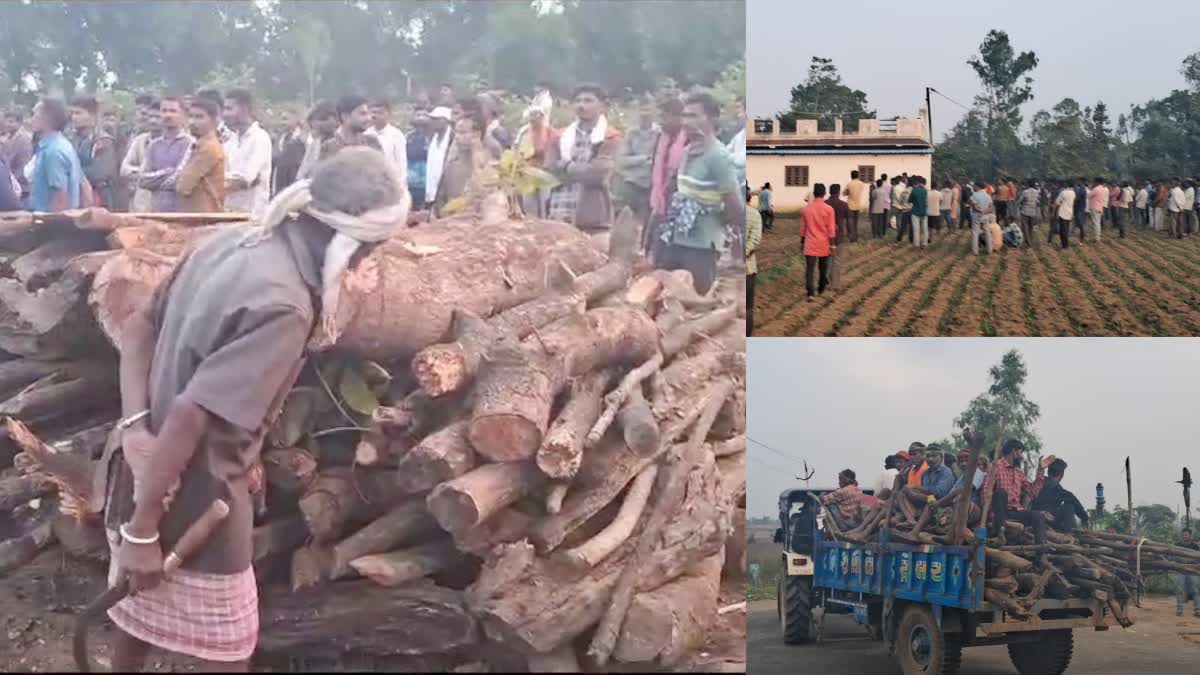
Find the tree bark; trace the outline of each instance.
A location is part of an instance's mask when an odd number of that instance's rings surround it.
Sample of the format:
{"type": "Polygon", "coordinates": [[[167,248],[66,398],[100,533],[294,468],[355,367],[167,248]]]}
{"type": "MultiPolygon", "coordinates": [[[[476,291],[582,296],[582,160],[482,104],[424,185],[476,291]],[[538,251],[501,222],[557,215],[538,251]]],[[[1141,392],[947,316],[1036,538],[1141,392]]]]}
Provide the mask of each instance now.
{"type": "Polygon", "coordinates": [[[704,336],[711,337],[731,322],[736,318],[736,307],[724,307],[704,314],[697,318],[686,322],[667,333],[662,339],[662,352],[669,359],[682,351],[693,341],[704,336]]]}
{"type": "Polygon", "coordinates": [[[47,519],[34,526],[30,531],[11,539],[0,541],[0,576],[6,575],[29,562],[53,540],[52,523],[47,519]]]}
{"type": "Polygon", "coordinates": [[[515,542],[525,538],[536,517],[527,512],[516,508],[506,507],[482,523],[459,533],[452,533],[456,545],[461,551],[481,557],[485,555],[496,545],[515,542]]]}
{"type": "Polygon", "coordinates": [[[332,553],[329,547],[316,544],[310,544],[296,550],[292,556],[290,566],[290,588],[294,592],[304,589],[315,588],[328,582],[332,563],[332,553]]]}
{"type": "Polygon", "coordinates": [[[322,653],[335,658],[351,652],[381,656],[451,653],[469,651],[479,643],[476,622],[465,609],[459,592],[422,582],[387,589],[364,580],[332,584],[303,593],[289,593],[286,589],[264,588],[258,645],[260,651],[310,655],[322,653]]]}
{"type": "Polygon", "coordinates": [[[30,423],[36,422],[60,415],[68,411],[73,415],[98,409],[119,395],[115,372],[105,372],[98,369],[77,378],[55,383],[37,384],[0,403],[0,416],[8,416],[30,423]]]}
{"type": "MultiPolygon", "coordinates": [[[[611,656],[639,579],[650,565],[654,551],[659,547],[659,534],[685,498],[692,466],[703,460],[704,454],[702,445],[712,424],[725,401],[733,390],[733,382],[727,381],[713,387],[705,396],[701,414],[690,431],[687,443],[681,447],[673,465],[668,466],[652,510],[640,535],[632,558],[622,571],[613,593],[612,600],[589,646],[588,653],[602,668],[611,656]]],[[[707,451],[708,462],[715,467],[715,458],[707,451]]]]}
{"type": "Polygon", "coordinates": [[[56,489],[55,485],[47,476],[38,474],[20,475],[0,478],[0,512],[10,512],[34,499],[54,493],[56,489]]]}
{"type": "Polygon", "coordinates": [[[39,360],[31,358],[16,358],[0,364],[0,397],[8,398],[27,386],[70,365],[69,363],[39,360]]]}
{"type": "Polygon", "coordinates": [[[337,540],[349,525],[368,520],[381,514],[394,499],[397,490],[393,489],[394,474],[390,471],[377,474],[370,474],[362,470],[355,472],[345,467],[338,467],[321,473],[305,491],[299,502],[300,510],[315,542],[328,543],[337,540]]]}
{"type": "Polygon", "coordinates": [[[658,472],[658,465],[651,465],[642,470],[630,485],[618,513],[612,522],[599,533],[585,542],[565,552],[564,557],[567,562],[581,569],[594,566],[614,551],[629,538],[641,518],[647,503],[658,472]]]}
{"type": "Polygon", "coordinates": [[[462,475],[476,467],[478,459],[467,435],[468,425],[467,421],[459,421],[426,437],[401,458],[397,471],[399,489],[407,494],[414,494],[430,490],[436,485],[462,475]]]}
{"type": "Polygon", "coordinates": [[[585,275],[578,276],[574,283],[574,292],[586,299],[589,303],[624,288],[628,281],[630,270],[628,266],[617,262],[609,262],[585,275]]]}
{"type": "Polygon", "coordinates": [[[437,524],[427,509],[424,498],[418,497],[403,502],[334,546],[333,545],[330,578],[335,580],[348,575],[351,571],[351,562],[364,556],[387,551],[399,545],[416,541],[429,536],[437,531],[437,524]]]}
{"type": "Polygon", "coordinates": [[[567,402],[548,430],[537,453],[537,465],[549,478],[570,479],[577,473],[582,459],[585,438],[600,412],[601,397],[611,378],[612,372],[600,369],[574,379],[567,402]]]}
{"type": "Polygon", "coordinates": [[[396,586],[413,580],[432,575],[459,562],[462,558],[450,538],[443,538],[438,540],[405,549],[360,557],[351,561],[350,566],[359,574],[382,586],[396,586]]]}
{"type": "Polygon", "coordinates": [[[304,492],[317,479],[317,460],[304,448],[283,448],[269,450],[262,455],[266,481],[270,488],[289,494],[304,492]]]}
{"type": "Polygon", "coordinates": [[[642,382],[649,377],[659,372],[663,362],[663,355],[659,353],[652,358],[626,374],[616,388],[604,396],[604,409],[587,434],[586,447],[593,447],[601,438],[615,419],[617,413],[635,389],[640,391],[642,382]]]}
{"type": "Polygon", "coordinates": [[[617,416],[617,422],[626,445],[635,452],[641,455],[650,453],[659,447],[661,441],[658,424],[648,403],[643,395],[640,387],[635,387],[617,416]]]}
{"type": "Polygon", "coordinates": [[[279,519],[254,528],[253,535],[253,558],[255,562],[262,560],[272,555],[291,553],[303,545],[309,534],[306,526],[302,519],[297,517],[279,519]]]}
{"type": "MultiPolygon", "coordinates": [[[[48,260],[42,259],[24,266],[27,272],[34,275],[29,282],[15,278],[0,279],[0,349],[16,355],[46,359],[67,358],[74,354],[91,356],[104,347],[104,339],[87,304],[88,290],[97,271],[115,252],[99,251],[73,257],[58,273],[50,274],[46,268],[48,260]]],[[[57,245],[53,241],[43,246],[57,245]]]]}
{"type": "Polygon", "coordinates": [[[723,555],[718,554],[703,561],[694,573],[681,577],[658,588],[635,596],[628,612],[614,651],[614,658],[623,662],[642,663],[656,660],[664,667],[672,667],[687,653],[703,644],[706,631],[716,618],[723,555]]]}
{"type": "Polygon", "coordinates": [[[545,654],[530,654],[527,658],[527,672],[534,673],[580,673],[584,672],[581,667],[574,647],[568,644],[545,654]]]}
{"type": "Polygon", "coordinates": [[[501,509],[530,493],[542,483],[542,476],[533,462],[485,464],[452,480],[437,485],[427,498],[427,505],[441,527],[449,533],[461,533],[482,523],[501,509]]]}
{"type": "Polygon", "coordinates": [[[650,400],[654,414],[661,426],[681,417],[695,400],[696,392],[704,389],[707,383],[723,373],[745,374],[745,354],[729,352],[711,347],[692,357],[674,360],[652,382],[650,400]]]}
{"type": "Polygon", "coordinates": [[[653,320],[644,313],[627,308],[599,308],[577,316],[566,317],[525,339],[519,348],[504,349],[484,371],[476,387],[476,400],[471,423],[471,440],[479,453],[495,461],[513,461],[533,457],[543,438],[555,397],[567,380],[605,367],[641,363],[657,351],[657,333],[653,320]]]}

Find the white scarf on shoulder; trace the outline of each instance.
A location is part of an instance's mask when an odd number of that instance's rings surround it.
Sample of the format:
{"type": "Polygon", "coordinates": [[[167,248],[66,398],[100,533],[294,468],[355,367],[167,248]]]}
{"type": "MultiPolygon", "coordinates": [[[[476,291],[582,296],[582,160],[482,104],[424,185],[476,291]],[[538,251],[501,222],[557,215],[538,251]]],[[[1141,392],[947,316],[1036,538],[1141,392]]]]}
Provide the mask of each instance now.
{"type": "MultiPolygon", "coordinates": [[[[559,142],[560,158],[564,162],[573,160],[572,154],[579,128],[579,121],[575,120],[561,134],[559,142]]],[[[592,146],[603,142],[607,134],[607,123],[606,116],[602,114],[598,118],[591,132],[589,140],[592,146]]]]}

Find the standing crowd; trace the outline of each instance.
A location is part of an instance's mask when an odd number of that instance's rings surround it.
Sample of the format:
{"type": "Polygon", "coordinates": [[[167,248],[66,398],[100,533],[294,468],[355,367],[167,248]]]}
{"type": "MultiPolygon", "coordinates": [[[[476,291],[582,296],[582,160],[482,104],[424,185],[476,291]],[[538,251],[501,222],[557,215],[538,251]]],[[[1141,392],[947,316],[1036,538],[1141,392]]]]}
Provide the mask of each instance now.
{"type": "Polygon", "coordinates": [[[741,250],[744,240],[744,211],[740,187],[745,179],[745,113],[740,101],[728,127],[721,129],[721,105],[709,94],[668,95],[640,101],[635,127],[622,131],[608,120],[609,96],[603,87],[583,83],[573,91],[574,119],[562,129],[551,125],[553,99],[547,86],[541,86],[522,113],[522,126],[514,132],[501,123],[499,97],[489,92],[460,98],[450,84],[442,84],[435,103],[426,92],[418,92],[405,130],[393,125],[390,101],[352,95],[315,104],[304,119],[284,114],[272,134],[260,120],[254,95],[246,90],[204,90],[188,96],[139,96],[133,128],[126,128],[114,111],[103,111],[95,98],[42,99],[28,116],[21,110],[8,110],[0,138],[0,212],[22,210],[49,212],[96,206],[138,213],[245,213],[250,218],[260,218],[270,198],[297,181],[311,178],[317,163],[346,147],[365,146],[382,152],[407,186],[415,209],[432,217],[450,212],[449,203],[469,192],[481,170],[510,150],[525,164],[553,175],[557,186],[521,195],[521,208],[527,215],[564,221],[592,234],[604,234],[612,224],[617,203],[629,206],[642,226],[642,250],[662,268],[690,270],[699,293],[712,289],[722,251],[741,250]]]}

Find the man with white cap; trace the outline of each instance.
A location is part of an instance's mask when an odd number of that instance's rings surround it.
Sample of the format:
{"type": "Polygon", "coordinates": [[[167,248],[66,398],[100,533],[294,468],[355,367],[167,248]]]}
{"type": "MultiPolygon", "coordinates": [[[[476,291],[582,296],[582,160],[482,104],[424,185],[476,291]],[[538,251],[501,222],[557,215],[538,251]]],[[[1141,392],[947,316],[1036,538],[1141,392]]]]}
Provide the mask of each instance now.
{"type": "Polygon", "coordinates": [[[431,134],[427,153],[425,191],[424,199],[426,210],[432,210],[437,198],[438,187],[440,183],[453,136],[450,125],[452,115],[450,108],[443,106],[438,106],[429,113],[431,134]]]}
{"type": "Polygon", "coordinates": [[[124,426],[121,462],[106,503],[106,525],[113,548],[114,577],[128,573],[133,593],[108,613],[119,630],[112,666],[120,673],[140,669],[151,646],[201,659],[203,671],[245,669],[259,636],[257,590],[252,564],[253,492],[260,483],[255,469],[266,433],[305,362],[307,344],[325,347],[337,339],[336,317],[342,276],[361,247],[388,239],[406,226],[410,196],[391,163],[378,150],[352,146],[319,163],[311,180],[296,181],[269,203],[258,227],[232,229],[212,236],[185,258],[144,307],[123,324],[120,372],[124,426]],[[163,555],[218,497],[231,507],[225,521],[170,579],[162,579],[163,555]]]}

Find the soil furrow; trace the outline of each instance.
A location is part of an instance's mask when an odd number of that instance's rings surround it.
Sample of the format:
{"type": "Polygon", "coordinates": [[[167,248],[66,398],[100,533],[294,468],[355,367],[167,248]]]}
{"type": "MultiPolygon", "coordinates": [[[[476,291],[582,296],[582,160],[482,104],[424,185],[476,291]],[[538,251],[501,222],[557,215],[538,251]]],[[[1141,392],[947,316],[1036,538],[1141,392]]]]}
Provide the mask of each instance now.
{"type": "Polygon", "coordinates": [[[764,324],[763,335],[789,336],[799,335],[806,325],[820,315],[834,311],[838,316],[843,308],[853,304],[857,297],[870,295],[878,288],[882,286],[891,275],[893,269],[901,264],[901,259],[891,258],[859,278],[859,282],[852,285],[844,285],[842,290],[830,296],[820,297],[813,303],[807,302],[803,281],[797,287],[797,299],[788,307],[768,323],[764,324]]]}
{"type": "Polygon", "coordinates": [[[1098,297],[1110,306],[1114,320],[1143,335],[1163,335],[1163,320],[1158,310],[1145,304],[1141,305],[1135,302],[1134,294],[1117,279],[1110,275],[1100,263],[1101,257],[1100,248],[1111,249],[1114,244],[1110,241],[1102,241],[1100,245],[1081,248],[1079,252],[1083,275],[1089,278],[1098,297]]]}
{"type": "MultiPolygon", "coordinates": [[[[914,250],[914,258],[907,276],[892,287],[889,294],[879,294],[869,302],[858,308],[854,318],[844,317],[838,328],[839,332],[844,331],[847,335],[884,336],[893,336],[898,326],[889,330],[880,327],[897,316],[898,311],[905,307],[907,298],[911,298],[915,302],[924,291],[924,286],[919,291],[917,287],[922,281],[927,281],[932,267],[939,261],[936,257],[925,255],[931,251],[927,250],[923,254],[914,250]]],[[[903,310],[902,316],[906,316],[908,310],[903,310]]]]}
{"type": "Polygon", "coordinates": [[[1071,323],[1077,335],[1104,335],[1108,329],[1108,325],[1085,289],[1079,286],[1067,270],[1064,260],[1071,253],[1069,249],[1065,251],[1059,250],[1039,251],[1039,257],[1043,266],[1043,272],[1059,300],[1059,307],[1071,323]]]}

